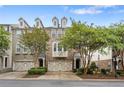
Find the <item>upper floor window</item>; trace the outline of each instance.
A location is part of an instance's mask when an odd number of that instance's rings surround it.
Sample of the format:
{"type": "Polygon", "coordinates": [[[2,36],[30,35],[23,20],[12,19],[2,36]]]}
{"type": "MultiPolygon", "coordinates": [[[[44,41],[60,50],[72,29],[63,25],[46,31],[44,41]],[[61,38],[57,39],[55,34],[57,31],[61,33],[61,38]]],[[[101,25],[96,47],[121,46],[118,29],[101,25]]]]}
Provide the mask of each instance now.
{"type": "Polygon", "coordinates": [[[54,21],[54,25],[55,27],[57,23],[55,22],[57,21],[54,21]]]}
{"type": "Polygon", "coordinates": [[[56,51],[56,43],[54,43],[54,51],[56,51]]]}
{"type": "Polygon", "coordinates": [[[28,49],[27,47],[23,47],[23,52],[26,53],[27,53],[28,49]]]}
{"type": "Polygon", "coordinates": [[[38,27],[39,26],[39,22],[36,22],[36,26],[38,27]]]}
{"type": "Polygon", "coordinates": [[[20,22],[20,26],[23,26],[23,22],[20,22]]]}
{"type": "Polygon", "coordinates": [[[56,38],[56,31],[54,30],[52,30],[51,35],[52,33],[52,38],[56,38]]]}
{"type": "Polygon", "coordinates": [[[22,31],[21,33],[21,30],[17,30],[16,33],[16,35],[21,35],[22,31]]]}
{"type": "Polygon", "coordinates": [[[62,51],[62,47],[61,44],[58,43],[58,51],[62,51]]]}
{"type": "Polygon", "coordinates": [[[7,26],[7,30],[9,33],[9,26],[7,26]]]}
{"type": "Polygon", "coordinates": [[[16,52],[19,53],[21,52],[21,49],[20,44],[17,44],[16,47],[16,52]]]}

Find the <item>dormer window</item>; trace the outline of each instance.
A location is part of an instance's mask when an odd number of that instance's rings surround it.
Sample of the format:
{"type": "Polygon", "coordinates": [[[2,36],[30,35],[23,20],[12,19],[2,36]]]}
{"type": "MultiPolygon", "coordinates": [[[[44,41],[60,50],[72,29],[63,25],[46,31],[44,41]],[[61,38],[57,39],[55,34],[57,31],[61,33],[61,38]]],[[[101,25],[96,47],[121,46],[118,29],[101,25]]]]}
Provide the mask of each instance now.
{"type": "Polygon", "coordinates": [[[54,21],[54,26],[56,26],[56,21],[54,21]]]}
{"type": "Polygon", "coordinates": [[[23,26],[23,22],[20,22],[20,26],[23,26]]]}
{"type": "Polygon", "coordinates": [[[39,26],[39,22],[37,22],[36,24],[37,28],[39,26]]]}
{"type": "Polygon", "coordinates": [[[59,24],[59,22],[58,18],[54,17],[52,20],[53,24],[54,27],[58,28],[59,24]]]}

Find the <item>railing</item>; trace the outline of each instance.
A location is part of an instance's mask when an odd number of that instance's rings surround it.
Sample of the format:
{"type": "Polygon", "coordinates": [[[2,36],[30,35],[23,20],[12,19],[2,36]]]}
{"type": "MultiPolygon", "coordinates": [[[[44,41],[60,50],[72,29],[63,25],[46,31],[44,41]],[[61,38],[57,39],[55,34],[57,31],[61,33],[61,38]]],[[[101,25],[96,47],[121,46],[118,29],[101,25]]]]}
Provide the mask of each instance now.
{"type": "Polygon", "coordinates": [[[60,51],[60,53],[58,50],[57,52],[53,52],[52,55],[54,57],[68,57],[68,51],[63,51],[65,52],[60,51]]]}

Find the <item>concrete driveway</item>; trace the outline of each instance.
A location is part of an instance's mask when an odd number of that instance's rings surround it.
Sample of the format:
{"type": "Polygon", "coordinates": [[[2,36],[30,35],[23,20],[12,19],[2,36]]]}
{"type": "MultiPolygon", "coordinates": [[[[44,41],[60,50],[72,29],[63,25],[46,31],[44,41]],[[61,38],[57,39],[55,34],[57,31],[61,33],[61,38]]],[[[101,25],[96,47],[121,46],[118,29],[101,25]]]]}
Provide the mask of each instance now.
{"type": "Polygon", "coordinates": [[[48,72],[44,75],[42,75],[36,78],[21,78],[27,74],[27,72],[7,72],[9,73],[4,73],[0,74],[0,79],[12,79],[27,80],[83,80],[81,78],[77,76],[72,72],[48,72]]]}
{"type": "Polygon", "coordinates": [[[38,77],[38,79],[53,80],[83,80],[81,78],[77,76],[72,72],[48,72],[44,75],[40,75],[42,76],[38,77]]]}
{"type": "Polygon", "coordinates": [[[8,72],[6,73],[1,73],[0,75],[0,79],[16,79],[21,78],[28,72],[8,72]]]}

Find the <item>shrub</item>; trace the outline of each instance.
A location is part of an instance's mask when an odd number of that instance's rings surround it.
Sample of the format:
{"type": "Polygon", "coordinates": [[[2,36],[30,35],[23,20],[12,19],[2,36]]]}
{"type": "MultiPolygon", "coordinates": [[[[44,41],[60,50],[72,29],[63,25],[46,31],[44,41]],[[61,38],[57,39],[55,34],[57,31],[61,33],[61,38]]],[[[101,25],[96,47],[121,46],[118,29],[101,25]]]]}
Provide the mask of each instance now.
{"type": "Polygon", "coordinates": [[[76,74],[78,75],[82,75],[84,73],[84,69],[83,68],[79,68],[79,70],[78,68],[76,74]]]}
{"type": "Polygon", "coordinates": [[[91,68],[94,72],[97,68],[99,67],[97,67],[95,62],[92,62],[90,66],[90,70],[91,68]]]}
{"type": "Polygon", "coordinates": [[[106,71],[107,73],[106,69],[101,69],[101,74],[106,75],[106,71]]]}
{"type": "Polygon", "coordinates": [[[74,74],[76,71],[77,73],[77,69],[73,69],[74,74]]]}
{"type": "Polygon", "coordinates": [[[93,74],[93,69],[89,68],[88,69],[87,74],[93,74]]]}
{"type": "Polygon", "coordinates": [[[92,62],[89,68],[88,69],[87,74],[92,74],[97,73],[97,71],[98,67],[97,67],[95,62],[92,62]]]}
{"type": "Polygon", "coordinates": [[[28,74],[33,75],[40,75],[45,74],[47,70],[45,69],[47,68],[41,68],[37,67],[39,68],[30,68],[32,69],[28,70],[28,74]]]}
{"type": "Polygon", "coordinates": [[[80,72],[78,72],[77,70],[76,75],[82,75],[84,73],[80,72]]]}
{"type": "Polygon", "coordinates": [[[124,76],[124,70],[117,70],[116,73],[117,74],[121,76],[124,76]]]}

